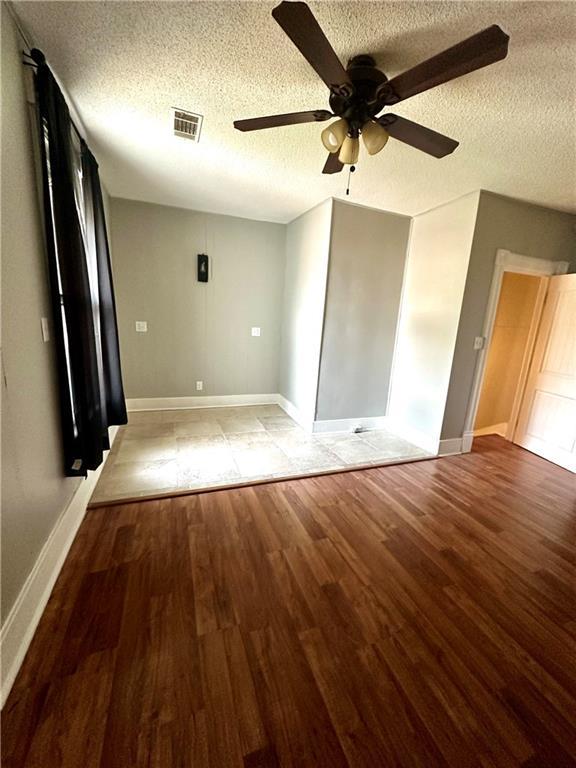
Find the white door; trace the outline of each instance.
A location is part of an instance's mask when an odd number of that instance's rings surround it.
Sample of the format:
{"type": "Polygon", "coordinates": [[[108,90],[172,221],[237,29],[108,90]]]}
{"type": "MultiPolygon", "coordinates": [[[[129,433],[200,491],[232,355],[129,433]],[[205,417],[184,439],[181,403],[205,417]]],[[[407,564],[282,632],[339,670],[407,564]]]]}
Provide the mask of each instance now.
{"type": "Polygon", "coordinates": [[[533,358],[522,404],[514,442],[543,457],[576,473],[576,274],[550,277],[549,288],[536,341],[533,358]]]}

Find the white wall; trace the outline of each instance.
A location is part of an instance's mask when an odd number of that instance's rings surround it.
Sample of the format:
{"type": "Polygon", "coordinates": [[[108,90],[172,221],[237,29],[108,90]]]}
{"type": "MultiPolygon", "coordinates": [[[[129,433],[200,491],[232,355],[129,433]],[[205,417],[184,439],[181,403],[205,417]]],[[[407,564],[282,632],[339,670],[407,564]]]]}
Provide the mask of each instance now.
{"type": "Polygon", "coordinates": [[[328,200],[288,224],[286,238],[286,266],[284,292],[280,381],[280,394],[294,406],[303,422],[311,425],[315,417],[319,366],[330,242],[332,200],[328,200]]]}
{"type": "Polygon", "coordinates": [[[111,204],[113,263],[125,394],[127,398],[167,398],[203,396],[277,393],[280,352],[280,335],[285,264],[285,225],[199,212],[172,207],[113,198],[111,204]],[[210,260],[210,280],[206,283],[197,282],[197,253],[207,253],[210,260]],[[148,333],[138,333],[135,329],[135,320],[147,320],[148,333]],[[251,327],[261,327],[261,337],[251,337],[251,327]],[[196,392],[196,381],[203,381],[204,390],[196,392]]]}
{"type": "Polygon", "coordinates": [[[394,365],[388,414],[390,421],[402,434],[430,450],[436,450],[440,436],[461,309],[480,195],[476,192],[418,216],[413,219],[394,365]]]}

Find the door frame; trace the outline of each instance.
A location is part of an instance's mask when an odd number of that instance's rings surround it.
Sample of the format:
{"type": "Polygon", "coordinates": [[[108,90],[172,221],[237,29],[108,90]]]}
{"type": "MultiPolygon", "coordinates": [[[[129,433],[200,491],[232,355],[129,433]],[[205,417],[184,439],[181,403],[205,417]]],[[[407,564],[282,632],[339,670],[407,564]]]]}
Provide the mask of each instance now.
{"type": "MultiPolygon", "coordinates": [[[[471,450],[473,439],[473,432],[487,361],[488,352],[491,342],[504,273],[509,272],[544,277],[567,274],[570,262],[547,260],[514,253],[506,249],[497,249],[495,263],[482,333],[484,341],[477,357],[471,392],[464,426],[463,449],[467,451],[471,450]]],[[[521,375],[525,378],[529,369],[529,364],[536,336],[537,324],[532,321],[529,339],[532,348],[528,348],[523,363],[521,375]]],[[[545,295],[540,296],[542,285],[537,299],[538,323],[543,307],[545,295]]],[[[518,415],[520,403],[518,399],[519,391],[517,390],[514,406],[518,415]]],[[[507,439],[512,439],[508,436],[514,430],[511,419],[507,432],[507,439]]]]}

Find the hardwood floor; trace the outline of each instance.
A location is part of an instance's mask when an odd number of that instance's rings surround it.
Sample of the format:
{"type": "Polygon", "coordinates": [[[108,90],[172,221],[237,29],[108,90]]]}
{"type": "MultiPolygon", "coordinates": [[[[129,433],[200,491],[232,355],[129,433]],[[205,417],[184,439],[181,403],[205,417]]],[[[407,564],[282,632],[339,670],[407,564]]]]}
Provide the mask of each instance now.
{"type": "Polygon", "coordinates": [[[496,437],[481,437],[473,454],[385,468],[90,510],[80,530],[3,713],[3,765],[12,768],[209,768],[290,766],[481,767],[563,768],[576,765],[576,481],[574,475],[496,437]]]}

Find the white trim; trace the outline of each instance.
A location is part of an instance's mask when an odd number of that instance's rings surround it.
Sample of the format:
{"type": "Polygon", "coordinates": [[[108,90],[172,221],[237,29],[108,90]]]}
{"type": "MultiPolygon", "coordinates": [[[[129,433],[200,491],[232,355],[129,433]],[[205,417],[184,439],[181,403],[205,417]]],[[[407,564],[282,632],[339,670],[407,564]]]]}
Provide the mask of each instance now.
{"type": "Polygon", "coordinates": [[[439,445],[438,456],[443,457],[447,456],[460,454],[463,452],[462,448],[463,438],[451,438],[449,439],[444,439],[440,440],[439,445]]]}
{"type": "Polygon", "coordinates": [[[508,429],[508,422],[504,423],[501,423],[478,429],[474,430],[473,437],[495,434],[502,437],[506,437],[508,429]]]}
{"type": "Polygon", "coordinates": [[[504,271],[539,276],[548,276],[567,273],[569,266],[569,262],[548,260],[516,254],[504,249],[497,250],[494,270],[483,328],[484,345],[478,354],[472,387],[464,427],[464,434],[473,432],[473,427],[476,416],[487,359],[487,353],[491,340],[504,271]]]}
{"type": "Polygon", "coordinates": [[[278,393],[276,403],[295,421],[304,429],[308,432],[312,432],[312,427],[313,423],[311,419],[305,417],[297,407],[283,396],[278,393]]]}
{"type": "Polygon", "coordinates": [[[386,417],[380,416],[378,417],[365,417],[330,420],[317,420],[313,422],[312,429],[313,433],[342,432],[353,432],[358,427],[361,431],[368,430],[387,429],[387,421],[386,417]]]}
{"type": "MultiPolygon", "coordinates": [[[[107,451],[103,462],[97,470],[89,473],[88,477],[81,482],[68,505],[54,526],[3,625],[0,631],[0,653],[2,660],[2,673],[0,699],[0,706],[3,707],[26,654],[66,557],[85,514],[88,504],[108,455],[107,451]]],[[[113,426],[110,430],[111,446],[119,428],[113,426]]]]}
{"type": "Polygon", "coordinates": [[[466,453],[471,452],[473,441],[473,436],[474,438],[473,432],[469,431],[463,433],[462,442],[462,453],[466,453]]]}
{"type": "Polygon", "coordinates": [[[221,407],[231,407],[253,405],[279,404],[280,395],[276,393],[270,394],[253,394],[175,397],[153,398],[134,398],[125,400],[129,412],[136,411],[159,410],[186,409],[221,407]]]}

